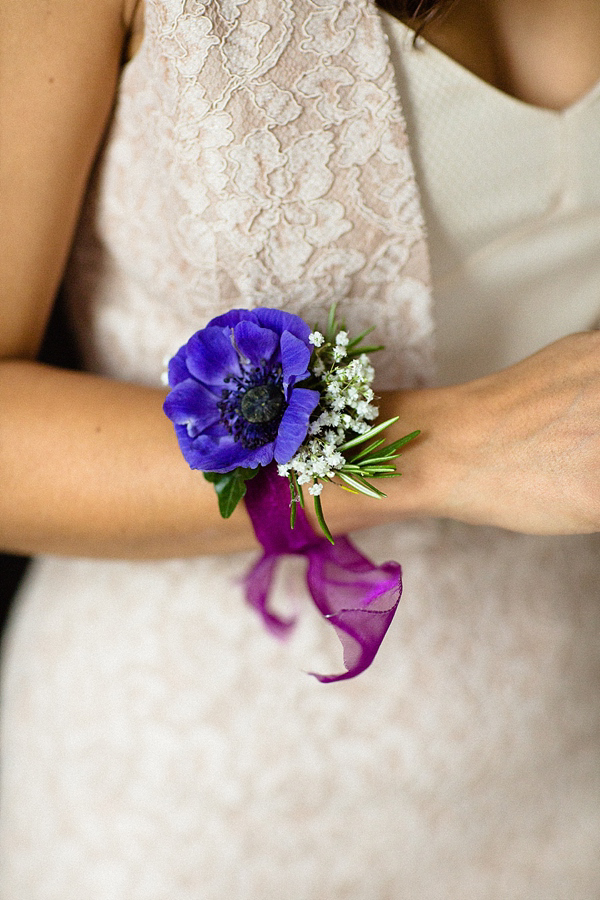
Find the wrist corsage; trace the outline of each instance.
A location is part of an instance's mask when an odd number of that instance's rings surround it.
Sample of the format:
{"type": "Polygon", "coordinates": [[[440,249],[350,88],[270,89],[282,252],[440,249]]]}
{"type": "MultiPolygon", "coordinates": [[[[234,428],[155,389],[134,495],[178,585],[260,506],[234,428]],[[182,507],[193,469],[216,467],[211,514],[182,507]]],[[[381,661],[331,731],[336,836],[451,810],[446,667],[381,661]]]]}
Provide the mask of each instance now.
{"type": "Polygon", "coordinates": [[[326,481],[350,491],[381,499],[386,495],[371,483],[375,479],[397,477],[394,461],[403,446],[419,434],[415,432],[387,445],[380,435],[396,418],[373,426],[377,413],[371,384],[375,374],[367,354],[379,349],[362,343],[373,328],[352,339],[336,321],[333,307],[324,330],[312,329],[300,317],[277,309],[233,310],[216,318],[190,338],[168,363],[168,383],[171,389],[164,403],[165,414],[173,421],[181,450],[191,468],[201,470],[216,489],[221,516],[228,517],[242,498],[264,552],[246,578],[246,596],[273,632],[283,635],[293,624],[268,611],[268,597],[277,560],[284,554],[301,554],[308,558],[307,585],[319,610],[335,627],[343,644],[346,672],[332,676],[316,675],[322,681],[334,681],[356,676],[371,663],[392,620],[401,592],[401,567],[395,562],[375,566],[345,537],[333,538],[325,521],[320,495],[326,481]],[[312,497],[322,536],[315,534],[304,513],[304,484],[312,497]]]}

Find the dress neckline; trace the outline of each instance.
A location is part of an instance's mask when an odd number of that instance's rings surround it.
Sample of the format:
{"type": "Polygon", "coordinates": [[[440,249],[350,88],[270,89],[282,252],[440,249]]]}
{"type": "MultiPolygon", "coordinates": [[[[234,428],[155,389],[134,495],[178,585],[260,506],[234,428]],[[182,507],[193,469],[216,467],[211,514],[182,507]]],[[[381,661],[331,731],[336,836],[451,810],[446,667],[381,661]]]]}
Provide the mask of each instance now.
{"type": "MultiPolygon", "coordinates": [[[[578,98],[563,108],[559,110],[534,104],[519,98],[497,87],[484,79],[427,40],[419,35],[416,39],[416,49],[425,49],[428,53],[436,58],[444,65],[479,87],[508,104],[530,111],[532,115],[537,115],[559,119],[563,119],[571,116],[595,100],[600,98],[600,79],[578,98]]],[[[413,29],[387,11],[378,6],[381,15],[386,17],[391,26],[403,32],[407,40],[414,41],[416,33],[413,29]]]]}

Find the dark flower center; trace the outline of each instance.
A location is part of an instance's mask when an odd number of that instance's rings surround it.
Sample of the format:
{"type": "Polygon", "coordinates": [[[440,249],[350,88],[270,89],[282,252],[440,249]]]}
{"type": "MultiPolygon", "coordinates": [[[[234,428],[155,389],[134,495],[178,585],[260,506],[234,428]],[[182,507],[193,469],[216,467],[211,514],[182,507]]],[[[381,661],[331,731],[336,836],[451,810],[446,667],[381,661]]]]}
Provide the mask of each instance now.
{"type": "Polygon", "coordinates": [[[284,396],[280,387],[272,383],[268,383],[249,388],[242,397],[240,407],[242,416],[250,423],[257,424],[267,423],[279,417],[284,401],[284,396]]]}
{"type": "Polygon", "coordinates": [[[217,405],[220,413],[220,424],[244,447],[250,449],[258,447],[275,440],[286,405],[282,384],[282,371],[280,365],[270,367],[263,361],[262,365],[242,368],[241,376],[227,376],[226,380],[230,386],[223,389],[220,400],[217,405]]]}

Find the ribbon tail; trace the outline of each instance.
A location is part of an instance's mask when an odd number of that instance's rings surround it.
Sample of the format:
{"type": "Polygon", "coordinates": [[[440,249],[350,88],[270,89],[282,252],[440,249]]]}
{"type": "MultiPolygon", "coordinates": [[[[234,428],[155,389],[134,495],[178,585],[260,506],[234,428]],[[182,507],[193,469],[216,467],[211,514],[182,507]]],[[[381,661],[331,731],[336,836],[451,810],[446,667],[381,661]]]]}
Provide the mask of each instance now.
{"type": "Polygon", "coordinates": [[[281,619],[268,610],[268,599],[276,564],[280,556],[287,554],[305,556],[308,560],[307,583],[312,599],[320,612],[335,628],[343,647],[346,672],[327,676],[311,673],[321,682],[334,682],[355,677],[371,664],[390,625],[399,602],[402,589],[401,566],[391,561],[377,567],[345,537],[338,537],[333,546],[324,538],[315,534],[303,510],[298,510],[295,530],[290,529],[289,516],[290,495],[287,480],[279,476],[274,466],[265,469],[247,483],[246,506],[257,537],[265,552],[245,578],[247,601],[259,612],[270,631],[282,637],[293,625],[293,621],[281,619]]]}
{"type": "Polygon", "coordinates": [[[247,602],[261,615],[267,629],[277,637],[285,637],[295,624],[295,619],[283,619],[277,616],[268,609],[268,601],[276,566],[281,554],[265,552],[261,557],[252,567],[245,576],[244,583],[246,598],[247,602]]]}
{"type": "Polygon", "coordinates": [[[343,647],[345,672],[335,675],[311,674],[324,684],[352,678],[364,671],[372,662],[392,621],[402,593],[402,574],[400,564],[389,562],[377,567],[345,537],[340,537],[333,546],[326,542],[310,549],[307,582],[312,597],[321,614],[334,626],[343,647]]]}

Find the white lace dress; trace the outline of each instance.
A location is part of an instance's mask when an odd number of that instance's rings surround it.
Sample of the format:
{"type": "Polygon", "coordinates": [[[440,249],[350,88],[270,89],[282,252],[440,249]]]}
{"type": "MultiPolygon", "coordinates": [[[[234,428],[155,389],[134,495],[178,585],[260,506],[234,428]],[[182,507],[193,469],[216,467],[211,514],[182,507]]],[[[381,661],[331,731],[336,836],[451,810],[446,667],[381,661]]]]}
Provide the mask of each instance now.
{"type": "MultiPolygon", "coordinates": [[[[443,521],[424,521],[365,531],[355,539],[375,560],[397,559],[404,565],[405,589],[401,605],[372,668],[352,682],[321,686],[305,670],[338,671],[337,643],[306,598],[297,560],[284,567],[278,590],[279,609],[297,608],[300,625],[286,644],[271,638],[242,599],[239,582],[253,554],[147,563],[45,558],[36,562],[20,598],[5,645],[0,890],[2,900],[394,900],[589,900],[600,896],[600,537],[537,538],[443,521]]],[[[197,0],[148,0],[144,44],[122,77],[119,100],[84,213],[69,276],[74,310],[91,369],[157,385],[165,358],[210,317],[236,305],[276,304],[315,319],[337,298],[352,328],[376,321],[389,350],[379,366],[380,386],[420,384],[431,375],[431,326],[423,229],[392,67],[381,19],[368,0],[225,0],[205,6],[197,0]]]]}

